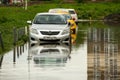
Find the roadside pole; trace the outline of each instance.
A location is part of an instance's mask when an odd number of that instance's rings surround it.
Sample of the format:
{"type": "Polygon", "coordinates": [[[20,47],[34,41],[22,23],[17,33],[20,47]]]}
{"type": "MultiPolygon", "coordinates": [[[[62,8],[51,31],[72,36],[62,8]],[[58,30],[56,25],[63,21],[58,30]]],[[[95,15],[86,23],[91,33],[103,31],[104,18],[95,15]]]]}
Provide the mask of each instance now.
{"type": "Polygon", "coordinates": [[[28,0],[25,0],[25,10],[27,10],[27,5],[28,7],[27,1],[28,0]]]}
{"type": "Polygon", "coordinates": [[[0,42],[2,50],[4,50],[4,46],[1,34],[1,31],[0,34],[0,42]]]}

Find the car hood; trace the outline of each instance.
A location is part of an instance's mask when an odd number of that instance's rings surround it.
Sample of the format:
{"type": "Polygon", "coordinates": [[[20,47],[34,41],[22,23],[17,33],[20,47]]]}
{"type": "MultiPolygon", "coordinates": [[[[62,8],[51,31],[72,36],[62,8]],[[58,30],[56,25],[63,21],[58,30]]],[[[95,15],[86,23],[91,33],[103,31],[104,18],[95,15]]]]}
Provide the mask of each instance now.
{"type": "Polygon", "coordinates": [[[31,28],[34,28],[38,30],[62,30],[64,29],[69,25],[65,24],[58,24],[60,25],[56,24],[33,24],[31,28]]]}

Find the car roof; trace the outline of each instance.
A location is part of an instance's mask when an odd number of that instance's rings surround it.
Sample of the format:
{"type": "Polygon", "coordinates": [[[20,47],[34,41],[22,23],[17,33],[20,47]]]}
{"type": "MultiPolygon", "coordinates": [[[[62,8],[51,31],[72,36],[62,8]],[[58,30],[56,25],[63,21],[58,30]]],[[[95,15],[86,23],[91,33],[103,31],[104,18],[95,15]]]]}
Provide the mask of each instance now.
{"type": "Polygon", "coordinates": [[[52,13],[44,12],[42,13],[37,13],[37,15],[61,15],[57,13],[52,13]]]}
{"type": "Polygon", "coordinates": [[[69,8],[66,10],[74,10],[76,9],[69,8]]]}
{"type": "Polygon", "coordinates": [[[54,13],[65,14],[69,14],[69,12],[64,10],[52,10],[48,12],[50,13],[54,13]]]}
{"type": "Polygon", "coordinates": [[[73,11],[75,12],[75,9],[67,8],[69,9],[63,8],[56,8],[52,9],[48,9],[50,10],[47,12],[54,13],[63,12],[61,13],[65,12],[63,13],[67,12],[70,13],[68,12],[73,11]]]}
{"type": "MultiPolygon", "coordinates": [[[[60,9],[71,10],[75,10],[72,8],[51,8],[54,9],[60,9]]],[[[49,8],[49,10],[50,10],[50,9],[49,8]]]]}
{"type": "Polygon", "coordinates": [[[48,10],[74,10],[76,9],[68,8],[55,8],[51,9],[48,10]]]}

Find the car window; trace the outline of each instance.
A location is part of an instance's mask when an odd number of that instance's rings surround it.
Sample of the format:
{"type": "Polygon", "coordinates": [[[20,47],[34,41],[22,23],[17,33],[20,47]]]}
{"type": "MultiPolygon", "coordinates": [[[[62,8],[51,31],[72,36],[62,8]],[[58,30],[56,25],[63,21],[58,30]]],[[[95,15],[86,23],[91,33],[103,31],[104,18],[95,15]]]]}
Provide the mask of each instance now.
{"type": "Polygon", "coordinates": [[[70,15],[71,14],[75,14],[75,11],[69,10],[70,15]]]}
{"type": "Polygon", "coordinates": [[[69,15],[63,14],[63,16],[64,16],[66,20],[69,20],[73,18],[69,15]]]}
{"type": "Polygon", "coordinates": [[[59,15],[39,15],[35,17],[33,23],[36,24],[66,24],[66,20],[64,19],[65,18],[59,15]]]}

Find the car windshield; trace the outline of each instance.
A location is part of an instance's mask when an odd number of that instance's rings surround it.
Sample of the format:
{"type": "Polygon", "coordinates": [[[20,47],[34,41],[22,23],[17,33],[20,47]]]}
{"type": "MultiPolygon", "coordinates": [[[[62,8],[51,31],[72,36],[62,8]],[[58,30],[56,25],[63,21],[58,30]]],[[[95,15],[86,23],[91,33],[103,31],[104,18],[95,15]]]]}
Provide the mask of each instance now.
{"type": "Polygon", "coordinates": [[[62,15],[37,15],[34,20],[33,23],[36,24],[66,24],[66,21],[62,15]]]}

